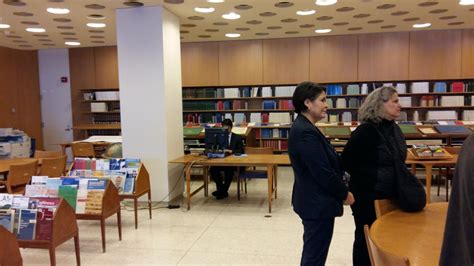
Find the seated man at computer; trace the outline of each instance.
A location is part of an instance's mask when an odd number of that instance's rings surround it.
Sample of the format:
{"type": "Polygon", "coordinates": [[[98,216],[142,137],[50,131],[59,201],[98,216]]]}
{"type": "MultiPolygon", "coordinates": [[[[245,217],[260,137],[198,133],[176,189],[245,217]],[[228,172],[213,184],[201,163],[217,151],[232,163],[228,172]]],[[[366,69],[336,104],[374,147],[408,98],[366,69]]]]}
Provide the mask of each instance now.
{"type": "MultiPolygon", "coordinates": [[[[232,181],[234,173],[237,171],[237,167],[220,166],[216,167],[211,167],[210,170],[211,177],[216,184],[217,190],[211,194],[219,200],[228,197],[228,190],[232,181]],[[224,172],[224,180],[222,179],[221,172],[224,172]]],[[[244,153],[244,148],[243,137],[237,134],[231,133],[233,125],[232,120],[226,119],[222,122],[222,126],[227,128],[229,133],[228,146],[230,153],[236,154],[240,154],[244,153]]]]}

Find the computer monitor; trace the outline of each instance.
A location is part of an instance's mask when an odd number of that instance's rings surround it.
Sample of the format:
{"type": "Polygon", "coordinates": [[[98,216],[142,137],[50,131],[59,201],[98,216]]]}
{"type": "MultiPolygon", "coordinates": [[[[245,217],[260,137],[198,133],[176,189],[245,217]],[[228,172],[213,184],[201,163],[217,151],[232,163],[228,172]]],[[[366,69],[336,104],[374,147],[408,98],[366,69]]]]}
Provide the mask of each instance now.
{"type": "Polygon", "coordinates": [[[227,128],[223,128],[222,127],[218,128],[207,128],[205,131],[205,146],[206,152],[207,154],[212,153],[218,154],[219,153],[224,153],[224,150],[228,148],[228,139],[229,133],[227,128]]]}

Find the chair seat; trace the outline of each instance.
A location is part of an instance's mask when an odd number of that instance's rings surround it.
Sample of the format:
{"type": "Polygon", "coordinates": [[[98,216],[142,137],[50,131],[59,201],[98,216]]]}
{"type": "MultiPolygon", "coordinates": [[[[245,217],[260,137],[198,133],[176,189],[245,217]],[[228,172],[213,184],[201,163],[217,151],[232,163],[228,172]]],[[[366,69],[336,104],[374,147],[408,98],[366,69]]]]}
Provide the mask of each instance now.
{"type": "Polygon", "coordinates": [[[239,178],[263,178],[263,179],[267,178],[267,171],[261,170],[247,170],[246,172],[240,173],[239,178]]]}

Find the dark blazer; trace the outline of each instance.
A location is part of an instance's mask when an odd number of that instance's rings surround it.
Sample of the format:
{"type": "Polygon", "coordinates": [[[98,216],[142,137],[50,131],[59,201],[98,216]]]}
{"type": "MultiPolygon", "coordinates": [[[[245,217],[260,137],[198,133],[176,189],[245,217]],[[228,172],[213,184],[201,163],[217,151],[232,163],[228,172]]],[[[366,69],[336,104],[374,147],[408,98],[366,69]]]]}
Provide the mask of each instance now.
{"type": "Polygon", "coordinates": [[[242,136],[237,134],[231,133],[231,138],[229,148],[235,155],[235,153],[239,153],[243,154],[244,152],[244,147],[243,138],[242,136]]]}
{"type": "Polygon", "coordinates": [[[342,203],[347,198],[348,190],[343,181],[343,172],[339,157],[334,149],[322,133],[304,115],[298,115],[291,128],[288,142],[289,154],[295,177],[295,180],[293,188],[292,203],[294,211],[303,219],[333,218],[337,216],[341,216],[343,212],[342,203]]]}

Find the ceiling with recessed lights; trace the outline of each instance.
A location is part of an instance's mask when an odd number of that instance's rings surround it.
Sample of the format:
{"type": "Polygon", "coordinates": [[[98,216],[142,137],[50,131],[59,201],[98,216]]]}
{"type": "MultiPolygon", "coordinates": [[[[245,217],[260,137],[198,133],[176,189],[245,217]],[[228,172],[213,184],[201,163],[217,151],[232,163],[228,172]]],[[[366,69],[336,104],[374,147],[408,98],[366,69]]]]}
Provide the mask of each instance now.
{"type": "Polygon", "coordinates": [[[82,47],[112,45],[116,45],[115,10],[119,8],[138,8],[144,6],[162,5],[180,18],[182,42],[189,42],[281,38],[368,33],[397,31],[474,28],[474,0],[292,0],[288,1],[266,0],[141,0],[137,1],[117,0],[0,0],[0,46],[21,49],[41,49],[70,47],[69,45],[82,47]]]}

